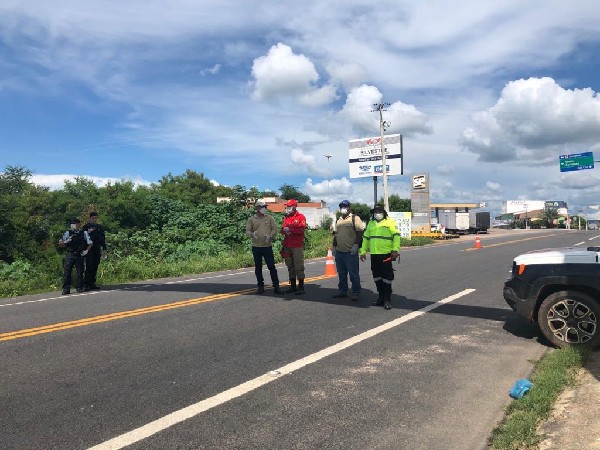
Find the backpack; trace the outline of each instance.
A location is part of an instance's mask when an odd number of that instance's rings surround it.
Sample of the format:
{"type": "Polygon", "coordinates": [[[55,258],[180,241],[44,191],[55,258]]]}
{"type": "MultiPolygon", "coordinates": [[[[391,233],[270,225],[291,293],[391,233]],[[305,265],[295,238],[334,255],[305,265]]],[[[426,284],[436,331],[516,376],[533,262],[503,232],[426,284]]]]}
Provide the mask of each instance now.
{"type": "MultiPolygon", "coordinates": [[[[352,222],[353,228],[356,234],[355,220],[356,216],[353,212],[352,222]]],[[[362,246],[363,241],[363,237],[361,236],[360,240],[358,243],[359,248],[363,247],[362,246]]],[[[363,233],[364,235],[364,231],[363,229],[363,233]]]]}
{"type": "MultiPolygon", "coordinates": [[[[352,222],[353,230],[357,233],[355,224],[356,214],[352,213],[352,222]]],[[[363,238],[361,235],[360,241],[358,243],[359,248],[363,247],[362,246],[363,238]]],[[[337,244],[335,234],[334,236],[333,243],[333,247],[337,247],[337,244]]],[[[364,234],[364,229],[363,232],[364,234]]]]}

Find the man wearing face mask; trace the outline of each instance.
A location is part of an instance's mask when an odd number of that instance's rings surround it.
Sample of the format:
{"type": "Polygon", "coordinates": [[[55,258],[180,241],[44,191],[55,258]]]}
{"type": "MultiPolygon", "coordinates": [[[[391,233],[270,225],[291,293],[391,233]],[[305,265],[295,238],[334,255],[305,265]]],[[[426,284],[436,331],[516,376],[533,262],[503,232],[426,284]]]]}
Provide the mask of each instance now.
{"type": "Polygon", "coordinates": [[[364,225],[360,217],[353,214],[348,200],[343,200],[339,205],[341,215],[334,225],[333,229],[334,235],[333,242],[333,246],[335,250],[335,261],[339,279],[338,288],[338,293],[332,296],[335,298],[344,298],[348,297],[348,276],[352,285],[352,300],[357,302],[360,298],[361,288],[359,272],[359,259],[358,252],[363,233],[364,225]]]}
{"type": "Polygon", "coordinates": [[[77,218],[70,219],[70,229],[65,232],[59,242],[59,246],[68,250],[63,263],[63,279],[62,294],[66,295],[70,294],[72,278],[72,272],[73,266],[75,266],[77,275],[76,284],[77,293],[85,291],[83,281],[84,263],[84,259],[92,246],[92,242],[87,232],[80,229],[81,221],[77,218]]]}
{"type": "Polygon", "coordinates": [[[98,218],[98,212],[91,212],[89,216],[90,218],[88,223],[82,227],[82,230],[87,231],[93,243],[92,247],[86,257],[85,264],[85,270],[84,281],[85,287],[89,290],[96,290],[100,289],[96,284],[96,279],[98,268],[100,263],[103,249],[106,252],[106,243],[104,227],[97,222],[98,218]]]}
{"type": "Polygon", "coordinates": [[[370,253],[373,278],[377,287],[378,295],[377,300],[373,301],[373,305],[378,306],[383,305],[386,310],[391,310],[392,282],[394,278],[394,274],[392,263],[398,256],[398,252],[400,247],[400,236],[395,221],[388,217],[383,205],[377,203],[371,211],[372,217],[368,224],[364,234],[362,246],[360,250],[360,260],[365,262],[367,250],[370,253]]]}
{"type": "Polygon", "coordinates": [[[297,211],[297,200],[291,199],[286,203],[285,216],[281,231],[284,236],[281,253],[284,258],[288,270],[290,282],[290,286],[284,293],[290,293],[294,292],[297,296],[305,293],[304,286],[304,240],[306,228],[306,219],[304,215],[297,211]]]}
{"type": "Polygon", "coordinates": [[[246,233],[252,241],[252,251],[254,259],[255,269],[255,273],[257,280],[257,294],[264,294],[264,278],[262,272],[262,265],[263,257],[269,270],[274,294],[281,294],[282,292],[279,286],[279,280],[274,258],[272,247],[272,242],[277,232],[277,225],[273,217],[267,213],[266,202],[259,200],[255,203],[256,214],[248,219],[246,227],[246,233]]]}

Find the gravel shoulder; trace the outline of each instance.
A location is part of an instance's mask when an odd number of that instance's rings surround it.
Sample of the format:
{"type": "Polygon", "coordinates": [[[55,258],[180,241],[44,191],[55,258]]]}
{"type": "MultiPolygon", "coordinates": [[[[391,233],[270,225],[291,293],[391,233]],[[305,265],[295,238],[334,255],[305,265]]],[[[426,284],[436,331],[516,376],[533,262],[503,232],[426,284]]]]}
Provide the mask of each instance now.
{"type": "Polygon", "coordinates": [[[540,450],[560,449],[565,450],[587,450],[600,449],[600,350],[591,354],[586,366],[579,371],[576,384],[572,388],[568,388],[560,395],[548,420],[540,426],[539,431],[545,438],[540,445],[540,450]]]}

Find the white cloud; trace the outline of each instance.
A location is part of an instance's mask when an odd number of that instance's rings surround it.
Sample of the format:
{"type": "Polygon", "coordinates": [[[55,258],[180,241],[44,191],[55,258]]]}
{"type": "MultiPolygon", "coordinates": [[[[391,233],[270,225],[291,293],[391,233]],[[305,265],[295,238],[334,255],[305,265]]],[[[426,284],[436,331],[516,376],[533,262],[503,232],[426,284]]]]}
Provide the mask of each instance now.
{"type": "Polygon", "coordinates": [[[325,200],[332,211],[342,199],[351,199],[352,197],[353,190],[351,182],[346,178],[345,177],[338,179],[324,180],[316,183],[310,178],[307,179],[304,186],[304,192],[308,194],[313,200],[325,200]]]}
{"type": "Polygon", "coordinates": [[[200,72],[202,76],[206,75],[211,74],[209,75],[214,75],[219,73],[221,68],[221,64],[216,64],[213,66],[208,68],[202,69],[200,72]]]}
{"type": "Polygon", "coordinates": [[[253,88],[252,97],[257,100],[267,101],[285,97],[297,97],[302,104],[309,106],[317,106],[329,103],[335,99],[335,88],[330,86],[315,87],[315,83],[320,79],[313,63],[306,56],[295,54],[291,47],[282,43],[279,43],[269,49],[268,54],[255,59],[252,66],[253,88]]]}
{"type": "Polygon", "coordinates": [[[487,181],[486,184],[486,189],[492,192],[500,192],[502,191],[502,187],[500,183],[493,182],[489,181],[487,181]]]}
{"type": "Polygon", "coordinates": [[[367,70],[361,65],[354,62],[342,63],[334,61],[327,64],[326,69],[332,82],[341,84],[345,91],[347,92],[354,88],[359,86],[367,77],[367,70]]]}
{"type": "Polygon", "coordinates": [[[514,160],[536,161],[549,163],[556,162],[558,155],[566,145],[582,147],[597,142],[600,138],[600,97],[590,88],[569,90],[561,87],[551,77],[522,79],[510,82],[504,88],[498,100],[494,106],[473,116],[473,125],[463,130],[460,141],[464,148],[479,155],[480,160],[494,162],[514,160]]]}
{"type": "MultiPolygon", "coordinates": [[[[381,103],[383,97],[381,92],[374,86],[364,84],[359,87],[352,89],[348,95],[344,106],[339,114],[349,122],[358,133],[378,134],[380,127],[380,118],[379,113],[373,111],[375,104],[381,103]]],[[[416,134],[430,134],[433,130],[426,115],[418,110],[412,105],[406,104],[400,101],[396,101],[387,107],[383,114],[383,119],[392,125],[385,132],[389,134],[398,133],[409,136],[416,134]]]]}
{"type": "Polygon", "coordinates": [[[36,185],[44,186],[48,187],[52,190],[60,189],[64,187],[65,181],[75,182],[77,177],[84,178],[91,181],[99,187],[105,186],[109,183],[114,184],[119,182],[128,181],[132,181],[136,187],[142,185],[149,186],[151,182],[144,180],[140,177],[125,177],[121,178],[105,177],[67,174],[46,175],[44,174],[33,174],[31,177],[31,182],[36,185]]]}

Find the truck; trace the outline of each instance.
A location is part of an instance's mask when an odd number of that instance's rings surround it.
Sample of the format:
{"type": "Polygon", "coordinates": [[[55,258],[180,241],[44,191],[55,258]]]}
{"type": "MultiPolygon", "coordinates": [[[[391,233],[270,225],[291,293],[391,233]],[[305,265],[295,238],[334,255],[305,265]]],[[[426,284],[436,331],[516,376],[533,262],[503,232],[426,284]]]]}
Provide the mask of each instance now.
{"type": "Polygon", "coordinates": [[[469,211],[469,233],[486,233],[490,227],[491,220],[489,212],[485,211],[469,211]]]}
{"type": "Polygon", "coordinates": [[[464,212],[444,211],[439,213],[438,219],[438,223],[444,227],[446,233],[451,234],[467,234],[469,231],[469,212],[464,212]]]}

